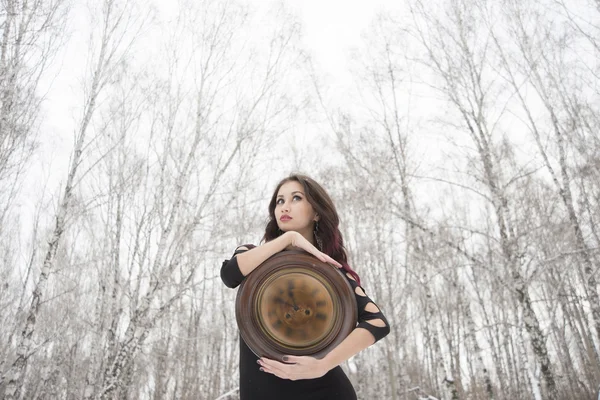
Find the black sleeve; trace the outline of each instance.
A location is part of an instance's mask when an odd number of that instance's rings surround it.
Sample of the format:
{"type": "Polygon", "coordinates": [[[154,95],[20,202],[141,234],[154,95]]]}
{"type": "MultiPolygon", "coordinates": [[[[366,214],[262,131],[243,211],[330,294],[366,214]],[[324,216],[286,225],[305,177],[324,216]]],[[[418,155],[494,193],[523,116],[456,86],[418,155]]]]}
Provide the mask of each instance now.
{"type": "Polygon", "coordinates": [[[347,276],[347,278],[354,291],[358,309],[358,321],[357,328],[363,328],[370,332],[373,336],[376,342],[388,335],[390,332],[390,327],[386,318],[377,304],[369,298],[363,288],[353,279],[347,276]],[[385,325],[381,327],[372,324],[367,321],[380,319],[385,325]],[[372,312],[365,309],[370,302],[380,311],[376,312],[372,312]],[[365,295],[357,294],[357,288],[360,288],[365,295]]]}
{"type": "Polygon", "coordinates": [[[245,277],[241,272],[238,265],[236,256],[246,251],[255,247],[257,247],[251,244],[247,244],[237,247],[231,259],[223,261],[220,272],[221,278],[225,285],[231,288],[235,288],[241,284],[245,277]],[[248,249],[240,249],[245,246],[248,249]]]}

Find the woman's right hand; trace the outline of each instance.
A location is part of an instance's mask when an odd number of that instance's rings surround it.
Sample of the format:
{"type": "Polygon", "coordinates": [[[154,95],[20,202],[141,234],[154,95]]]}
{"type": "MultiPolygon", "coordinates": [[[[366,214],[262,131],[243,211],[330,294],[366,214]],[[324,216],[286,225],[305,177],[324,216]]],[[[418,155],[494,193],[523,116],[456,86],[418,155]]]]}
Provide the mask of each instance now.
{"type": "Polygon", "coordinates": [[[323,262],[331,264],[338,268],[342,268],[342,265],[328,255],[320,251],[312,244],[301,234],[297,232],[293,231],[289,231],[285,233],[289,238],[289,242],[290,246],[302,249],[313,255],[318,259],[323,262]]]}

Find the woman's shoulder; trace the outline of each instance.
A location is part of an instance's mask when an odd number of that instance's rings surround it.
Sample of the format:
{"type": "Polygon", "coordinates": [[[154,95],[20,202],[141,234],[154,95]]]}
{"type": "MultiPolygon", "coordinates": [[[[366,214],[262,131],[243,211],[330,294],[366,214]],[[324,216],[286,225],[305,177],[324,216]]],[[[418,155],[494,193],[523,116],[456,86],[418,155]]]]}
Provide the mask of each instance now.
{"type": "Polygon", "coordinates": [[[257,247],[253,244],[245,244],[237,246],[234,252],[234,255],[245,251],[252,250],[250,249],[257,247]]]}

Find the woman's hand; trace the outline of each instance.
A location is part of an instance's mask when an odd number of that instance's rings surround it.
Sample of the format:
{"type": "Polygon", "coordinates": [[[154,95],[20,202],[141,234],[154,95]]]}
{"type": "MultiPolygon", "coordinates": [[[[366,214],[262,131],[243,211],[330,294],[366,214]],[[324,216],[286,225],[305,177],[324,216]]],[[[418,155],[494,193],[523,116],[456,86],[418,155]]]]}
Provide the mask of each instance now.
{"type": "Polygon", "coordinates": [[[325,361],[317,359],[313,357],[305,356],[283,356],[284,363],[265,358],[261,358],[257,361],[262,371],[266,373],[270,373],[284,379],[295,380],[319,378],[326,374],[331,368],[325,364],[325,361]]]}
{"type": "Polygon", "coordinates": [[[289,231],[284,234],[289,235],[289,241],[291,246],[299,248],[304,250],[313,255],[321,261],[327,263],[334,265],[338,268],[342,268],[341,264],[326,254],[320,251],[312,244],[301,234],[297,232],[293,231],[289,231]]]}

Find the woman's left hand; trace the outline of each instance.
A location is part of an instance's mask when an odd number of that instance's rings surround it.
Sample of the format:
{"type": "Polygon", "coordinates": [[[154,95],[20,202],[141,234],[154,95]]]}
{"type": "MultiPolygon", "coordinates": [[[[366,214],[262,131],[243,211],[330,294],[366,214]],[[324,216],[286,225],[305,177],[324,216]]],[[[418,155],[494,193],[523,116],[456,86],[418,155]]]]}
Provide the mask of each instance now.
{"type": "Polygon", "coordinates": [[[257,361],[264,372],[273,374],[283,379],[295,380],[319,378],[326,374],[329,370],[324,361],[308,356],[283,356],[284,363],[278,361],[265,358],[261,358],[257,361]]]}

